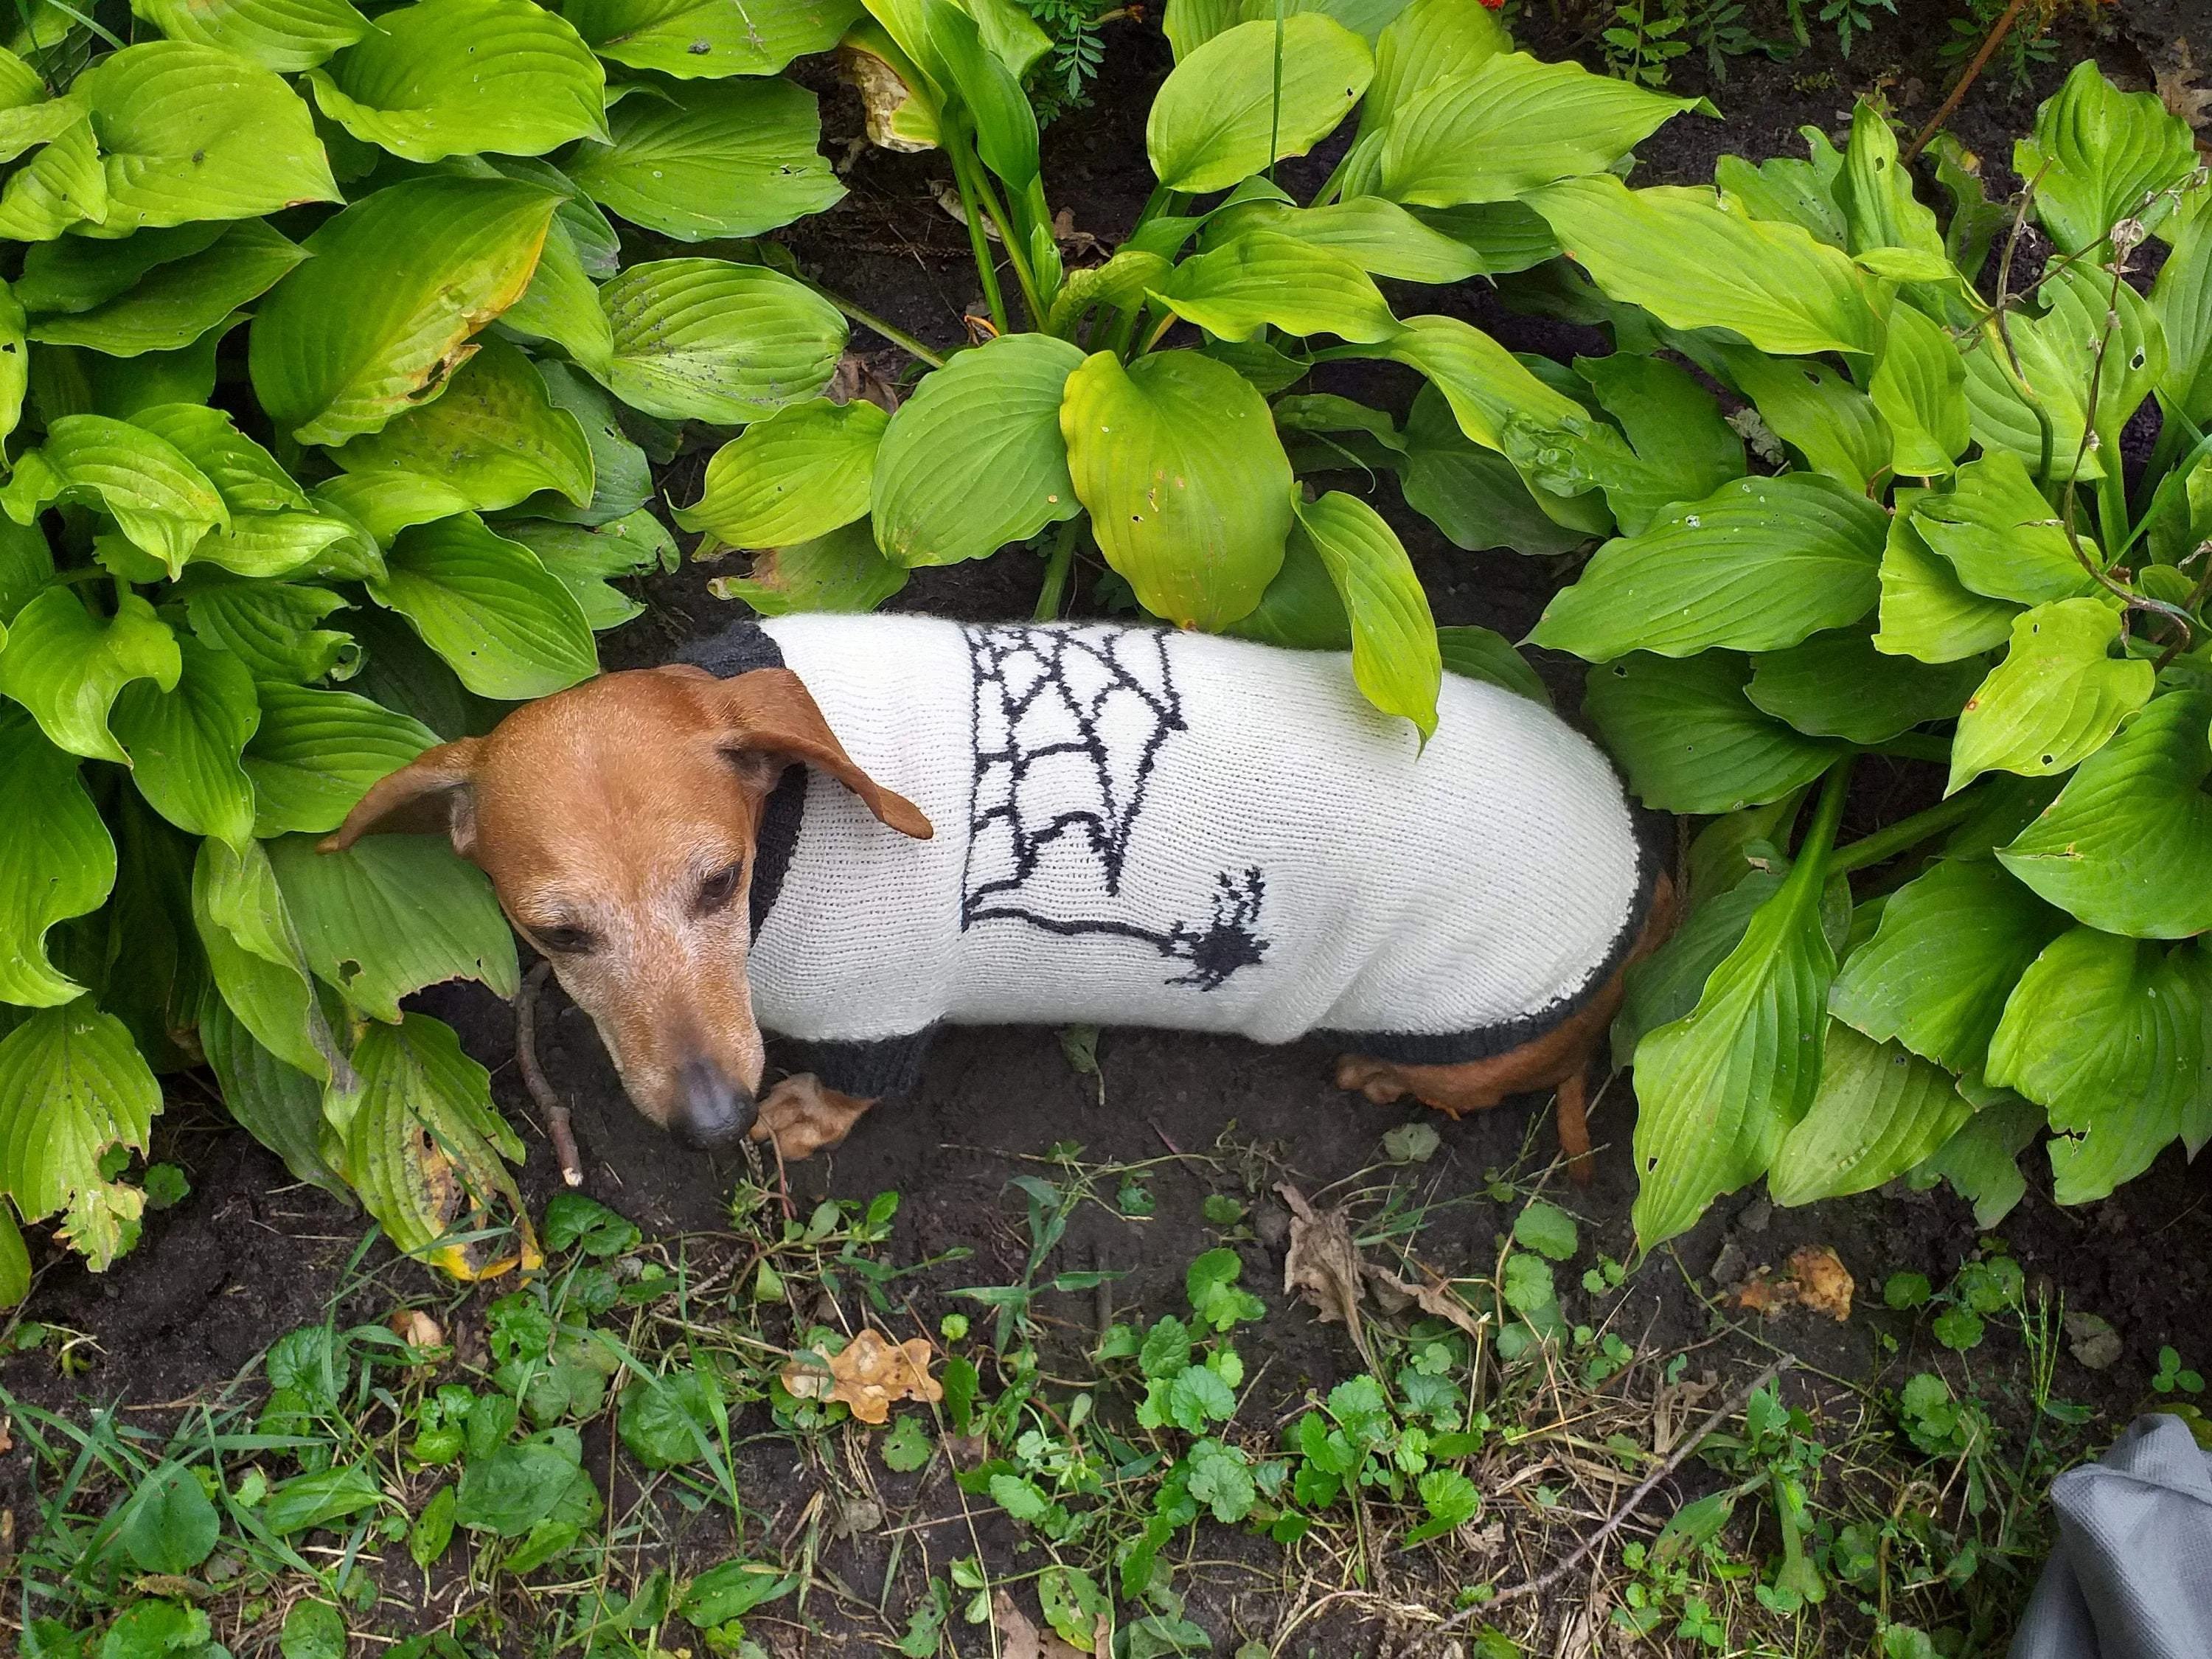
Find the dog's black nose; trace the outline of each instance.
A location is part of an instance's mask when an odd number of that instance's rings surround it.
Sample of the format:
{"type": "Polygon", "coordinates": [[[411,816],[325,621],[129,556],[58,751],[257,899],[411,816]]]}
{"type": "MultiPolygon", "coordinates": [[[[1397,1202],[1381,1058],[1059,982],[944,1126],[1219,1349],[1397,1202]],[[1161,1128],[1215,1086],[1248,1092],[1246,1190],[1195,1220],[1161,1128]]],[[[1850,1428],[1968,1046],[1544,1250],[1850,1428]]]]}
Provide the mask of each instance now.
{"type": "Polygon", "coordinates": [[[679,1091],[676,1112],[669,1127],[682,1140],[700,1150],[716,1151],[733,1144],[752,1126],[757,1115],[754,1094],[732,1079],[711,1060],[696,1060],[684,1063],[678,1071],[679,1091]]]}

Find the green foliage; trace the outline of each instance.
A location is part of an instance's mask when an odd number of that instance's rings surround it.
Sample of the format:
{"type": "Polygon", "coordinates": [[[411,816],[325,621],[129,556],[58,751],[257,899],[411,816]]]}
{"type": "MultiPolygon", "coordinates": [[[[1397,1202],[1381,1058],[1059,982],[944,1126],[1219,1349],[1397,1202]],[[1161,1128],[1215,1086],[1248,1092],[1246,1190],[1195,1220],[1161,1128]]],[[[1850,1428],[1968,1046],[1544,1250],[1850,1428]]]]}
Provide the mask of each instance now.
{"type": "Polygon", "coordinates": [[[106,1168],[112,1153],[144,1149],[163,1074],[207,1058],[234,1114],[305,1177],[356,1193],[401,1246],[471,1274],[538,1255],[505,1162],[520,1151],[449,1031],[398,1004],[425,984],[462,975],[512,994],[514,950],[487,884],[437,841],[391,839],[323,856],[304,838],[332,830],[372,784],[434,744],[483,730],[502,702],[544,695],[597,672],[593,633],[636,613],[616,580],[672,560],[673,541],[647,515],[647,457],[623,431],[617,398],[663,419],[763,420],[819,388],[843,344],[842,319],[787,275],[707,258],[629,265],[605,212],[676,240],[757,235],[842,195],[820,155],[813,96],[776,77],[772,49],[824,50],[836,33],[756,17],[743,48],[687,25],[675,59],[621,0],[564,15],[529,0],[419,0],[369,23],[349,5],[145,3],[132,46],[76,13],[0,58],[17,164],[0,196],[15,281],[1,312],[0,783],[15,814],[0,869],[0,1091],[3,1256],[22,1255],[15,1223],[52,1217],[97,1267],[131,1245],[143,1206],[174,1203],[186,1190],[173,1165],[149,1168],[143,1192],[106,1168]],[[682,75],[672,92],[623,76],[641,64],[682,75]]]}

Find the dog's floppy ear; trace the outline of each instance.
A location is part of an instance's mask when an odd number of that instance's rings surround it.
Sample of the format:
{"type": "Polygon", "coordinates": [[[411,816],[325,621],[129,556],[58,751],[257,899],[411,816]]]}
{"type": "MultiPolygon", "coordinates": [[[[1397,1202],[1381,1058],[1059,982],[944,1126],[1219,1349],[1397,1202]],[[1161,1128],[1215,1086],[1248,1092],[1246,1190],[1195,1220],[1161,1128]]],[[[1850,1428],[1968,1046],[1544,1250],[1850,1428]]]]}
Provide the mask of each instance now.
{"type": "Polygon", "coordinates": [[[410,763],[378,781],[358,801],[338,829],[318,844],[322,852],[345,850],[365,835],[374,833],[448,833],[458,853],[466,855],[474,842],[475,817],[471,787],[483,739],[468,738],[428,749],[410,763]]]}
{"type": "Polygon", "coordinates": [[[807,763],[836,779],[858,796],[878,821],[908,836],[927,840],[934,835],[932,823],[911,801],[879,786],[849,757],[799,676],[787,668],[761,668],[717,682],[711,694],[725,723],[724,749],[734,756],[757,756],[807,763]]]}

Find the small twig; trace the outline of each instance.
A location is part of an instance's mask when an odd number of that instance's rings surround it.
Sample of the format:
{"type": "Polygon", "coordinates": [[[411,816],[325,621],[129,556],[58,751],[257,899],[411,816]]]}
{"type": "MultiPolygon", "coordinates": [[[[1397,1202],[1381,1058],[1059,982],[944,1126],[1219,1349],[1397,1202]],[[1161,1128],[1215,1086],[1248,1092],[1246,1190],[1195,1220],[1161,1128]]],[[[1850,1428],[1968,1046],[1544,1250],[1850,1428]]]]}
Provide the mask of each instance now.
{"type": "Polygon", "coordinates": [[[1489,1601],[1462,1611],[1438,1628],[1453,1629],[1506,1602],[1546,1591],[1562,1581],[1638,1511],[1645,1500],[1724,1422],[1743,1411],[1753,1395],[1796,1363],[1795,1357],[1785,1353],[1769,1364],[1758,1376],[1711,1413],[1692,1435],[1678,1446],[1657,1471],[1646,1479],[1595,1533],[1563,1559],[1535,1578],[1500,1591],[1489,1601]]]}
{"type": "Polygon", "coordinates": [[[1917,157],[1952,115],[2027,4],[2027,0],[2011,0],[1942,104],[1899,158],[1899,165],[1908,165],[1917,157]]]}
{"type": "Polygon", "coordinates": [[[573,1130],[569,1107],[556,1095],[540,1068],[535,1048],[535,1018],[537,994],[550,975],[550,963],[541,959],[526,975],[516,1001],[516,1049],[519,1066],[528,1090],[545,1119],[548,1133],[556,1152],[564,1183],[572,1189],[584,1185],[585,1171],[573,1130]]]}

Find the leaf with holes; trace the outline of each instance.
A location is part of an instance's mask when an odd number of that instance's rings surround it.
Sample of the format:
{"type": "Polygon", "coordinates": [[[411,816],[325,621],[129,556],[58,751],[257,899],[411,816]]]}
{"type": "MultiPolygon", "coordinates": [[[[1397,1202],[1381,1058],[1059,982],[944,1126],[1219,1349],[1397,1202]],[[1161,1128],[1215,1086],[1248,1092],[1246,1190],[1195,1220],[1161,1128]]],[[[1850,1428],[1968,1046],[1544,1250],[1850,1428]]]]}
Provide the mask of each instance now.
{"type": "Polygon", "coordinates": [[[487,511],[511,507],[541,489],[556,492],[580,507],[591,502],[593,491],[593,459],[582,427],[574,416],[553,404],[534,365],[516,346],[490,341],[452,374],[442,394],[428,404],[404,411],[375,433],[356,438],[334,453],[334,458],[348,472],[398,471],[429,476],[464,495],[475,508],[487,511]]]}
{"type": "Polygon", "coordinates": [[[0,1040],[0,1182],[23,1218],[34,1221],[64,1212],[64,1230],[98,1272],[135,1242],[143,1193],[108,1181],[101,1173],[101,1158],[113,1147],[147,1150],[153,1117],[162,1109],[160,1086],[121,1022],[82,999],[29,1015],[0,1040]]]}
{"type": "Polygon", "coordinates": [[[1819,776],[1845,749],[1838,740],[1805,737],[1753,707],[1743,694],[1751,672],[1744,659],[1732,653],[1710,652],[1681,661],[1639,653],[1592,669],[1586,684],[1584,710],[1627,773],[1632,787],[1648,806],[1680,813],[1718,814],[1780,799],[1819,776]]]}
{"type": "Polygon", "coordinates": [[[2068,771],[2106,744],[2121,722],[2150,699],[2156,677],[2152,663],[2110,654],[2121,633],[2122,615],[2101,599],[2084,598],[2039,605],[2014,618],[2009,653],[1980,685],[1960,717],[1946,793],[1954,793],[1984,770],[2000,769],[2029,776],[2053,775],[2068,771]]]}
{"type": "Polygon", "coordinates": [[[679,258],[633,264],[600,290],[614,336],[615,356],[604,381],[620,400],[648,415],[668,420],[695,419],[737,425],[763,418],[784,405],[816,397],[827,386],[843,349],[847,331],[842,316],[828,301],[793,279],[763,268],[704,258],[679,258]]]}

